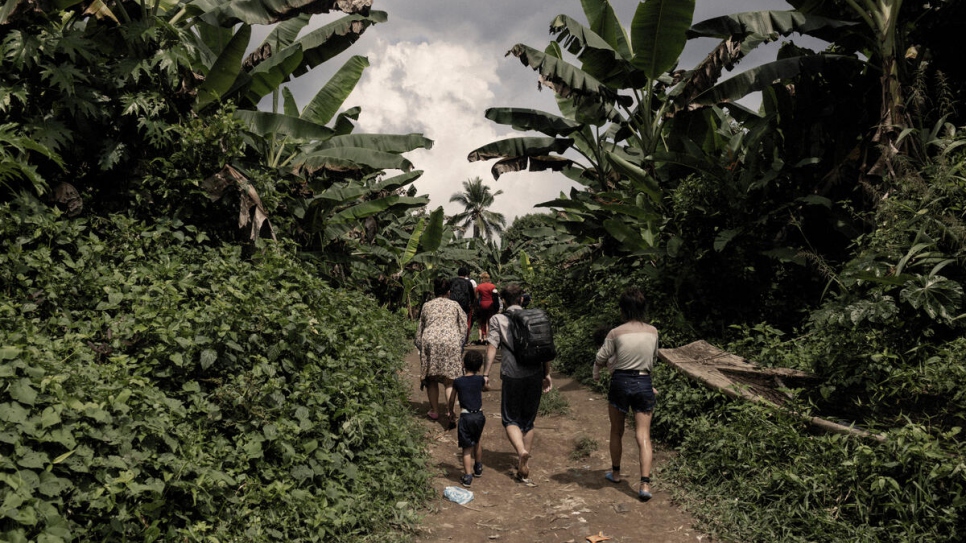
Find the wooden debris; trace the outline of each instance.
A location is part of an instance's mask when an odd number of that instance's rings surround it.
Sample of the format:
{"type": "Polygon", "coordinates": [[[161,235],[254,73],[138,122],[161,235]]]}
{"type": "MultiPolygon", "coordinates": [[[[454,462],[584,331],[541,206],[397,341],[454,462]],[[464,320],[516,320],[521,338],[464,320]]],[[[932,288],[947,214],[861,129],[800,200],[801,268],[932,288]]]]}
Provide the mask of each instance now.
{"type": "MultiPolygon", "coordinates": [[[[658,350],[660,359],[692,379],[732,397],[765,404],[774,407],[782,407],[790,399],[790,395],[782,389],[791,388],[807,388],[819,383],[818,377],[809,373],[788,368],[763,368],[741,357],[724,351],[704,341],[700,340],[679,348],[658,350]]],[[[828,432],[853,435],[884,441],[884,436],[817,417],[803,416],[801,417],[812,425],[828,432]]]]}

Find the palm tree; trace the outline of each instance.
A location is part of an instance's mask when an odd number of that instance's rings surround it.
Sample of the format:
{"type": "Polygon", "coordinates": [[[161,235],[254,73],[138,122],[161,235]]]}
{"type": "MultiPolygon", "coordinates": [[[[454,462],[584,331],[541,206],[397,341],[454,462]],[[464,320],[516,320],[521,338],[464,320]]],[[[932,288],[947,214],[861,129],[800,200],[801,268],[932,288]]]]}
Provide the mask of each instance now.
{"type": "Polygon", "coordinates": [[[501,189],[492,194],[489,187],[485,185],[480,177],[476,177],[463,182],[464,192],[453,194],[449,201],[461,204],[464,208],[463,212],[456,214],[449,219],[449,224],[458,225],[465,232],[472,225],[472,238],[479,238],[481,231],[485,240],[491,240],[494,234],[501,234],[505,228],[506,222],[504,215],[487,210],[493,203],[496,196],[503,194],[501,189]]]}

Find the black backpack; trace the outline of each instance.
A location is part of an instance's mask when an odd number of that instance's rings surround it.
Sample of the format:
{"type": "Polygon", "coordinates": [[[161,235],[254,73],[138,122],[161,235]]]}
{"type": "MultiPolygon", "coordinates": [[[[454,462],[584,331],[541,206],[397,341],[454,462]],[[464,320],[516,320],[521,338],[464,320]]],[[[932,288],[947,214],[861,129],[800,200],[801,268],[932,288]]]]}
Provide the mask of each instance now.
{"type": "Polygon", "coordinates": [[[514,340],[511,350],[518,364],[522,366],[535,366],[552,360],[557,356],[553,340],[550,319],[543,309],[520,309],[506,312],[510,325],[510,330],[514,340]]]}
{"type": "Polygon", "coordinates": [[[466,313],[469,313],[473,297],[473,290],[472,285],[469,280],[461,277],[456,277],[451,281],[450,290],[450,299],[456,301],[466,313]]]}

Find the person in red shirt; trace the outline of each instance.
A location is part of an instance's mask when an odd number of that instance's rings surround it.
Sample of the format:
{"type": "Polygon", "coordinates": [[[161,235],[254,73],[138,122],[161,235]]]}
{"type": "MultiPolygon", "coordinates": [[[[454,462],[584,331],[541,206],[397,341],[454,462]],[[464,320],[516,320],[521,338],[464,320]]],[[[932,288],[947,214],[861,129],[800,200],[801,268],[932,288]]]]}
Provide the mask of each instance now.
{"type": "Polygon", "coordinates": [[[485,340],[488,332],[488,322],[491,317],[497,313],[499,309],[498,292],[495,284],[490,281],[490,275],[485,271],[480,274],[480,284],[475,288],[476,302],[476,309],[473,314],[479,319],[479,339],[476,344],[485,344],[485,340]]]}

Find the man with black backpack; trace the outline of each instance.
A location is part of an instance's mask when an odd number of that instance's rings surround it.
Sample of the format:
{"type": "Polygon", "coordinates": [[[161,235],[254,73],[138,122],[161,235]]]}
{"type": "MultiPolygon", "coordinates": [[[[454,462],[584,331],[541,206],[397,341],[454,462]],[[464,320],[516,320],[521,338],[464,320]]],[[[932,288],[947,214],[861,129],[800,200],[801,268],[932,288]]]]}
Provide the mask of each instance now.
{"type": "Polygon", "coordinates": [[[505,313],[494,315],[489,322],[486,357],[483,373],[485,381],[485,390],[489,390],[489,372],[495,360],[498,347],[501,354],[501,418],[508,438],[518,455],[517,480],[531,487],[529,462],[532,452],[535,419],[539,408],[542,393],[552,390],[551,362],[555,354],[549,321],[544,311],[537,309],[522,309],[521,304],[523,292],[518,284],[509,284],[500,293],[506,308],[505,313]]]}
{"type": "Polygon", "coordinates": [[[464,346],[467,344],[472,327],[473,319],[473,309],[474,287],[468,276],[470,271],[465,267],[458,268],[458,277],[451,279],[450,292],[450,299],[457,302],[467,315],[467,329],[464,341],[464,346]]]}

